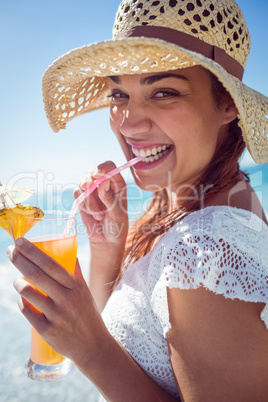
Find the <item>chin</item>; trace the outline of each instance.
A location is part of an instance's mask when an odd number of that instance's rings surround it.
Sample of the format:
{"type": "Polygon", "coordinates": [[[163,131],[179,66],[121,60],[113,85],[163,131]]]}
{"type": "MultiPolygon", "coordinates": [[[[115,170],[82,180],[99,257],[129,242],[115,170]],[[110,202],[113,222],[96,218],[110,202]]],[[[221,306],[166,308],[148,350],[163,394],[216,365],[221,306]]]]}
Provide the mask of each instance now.
{"type": "Polygon", "coordinates": [[[141,176],[132,171],[132,173],[134,180],[138,187],[142,189],[144,191],[155,192],[164,190],[167,186],[169,184],[165,183],[162,183],[159,179],[154,181],[151,176],[141,176]]]}

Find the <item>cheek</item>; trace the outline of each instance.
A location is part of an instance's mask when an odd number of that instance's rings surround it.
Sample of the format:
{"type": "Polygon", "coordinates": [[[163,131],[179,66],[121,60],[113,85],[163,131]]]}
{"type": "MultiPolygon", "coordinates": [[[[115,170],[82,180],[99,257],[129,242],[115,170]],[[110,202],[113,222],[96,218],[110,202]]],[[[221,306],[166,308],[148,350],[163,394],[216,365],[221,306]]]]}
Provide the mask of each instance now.
{"type": "Polygon", "coordinates": [[[121,136],[120,131],[120,126],[122,119],[121,120],[121,115],[119,112],[118,108],[115,106],[111,106],[110,109],[110,125],[112,130],[117,137],[121,136]]]}
{"type": "Polygon", "coordinates": [[[182,162],[184,167],[182,168],[185,172],[189,169],[194,169],[195,173],[198,174],[199,170],[203,170],[211,160],[215,153],[217,145],[220,127],[218,123],[218,116],[213,114],[209,114],[201,108],[197,107],[195,108],[188,108],[186,111],[181,109],[175,118],[173,118],[172,138],[176,147],[176,153],[178,160],[182,162]]]}
{"type": "Polygon", "coordinates": [[[202,110],[202,108],[196,108],[191,114],[190,116],[187,116],[187,122],[189,130],[189,141],[193,140],[194,143],[201,147],[199,150],[203,147],[208,148],[215,148],[220,130],[221,125],[220,124],[218,115],[216,110],[211,110],[208,114],[207,110],[202,110]]]}
{"type": "Polygon", "coordinates": [[[120,132],[120,128],[124,120],[125,113],[123,108],[122,107],[120,108],[116,106],[110,106],[110,125],[112,129],[116,135],[120,132]]]}
{"type": "Polygon", "coordinates": [[[120,132],[120,126],[121,118],[118,111],[116,107],[112,107],[110,111],[110,126],[116,137],[126,157],[129,158],[130,156],[130,151],[128,146],[124,138],[120,132]]]}

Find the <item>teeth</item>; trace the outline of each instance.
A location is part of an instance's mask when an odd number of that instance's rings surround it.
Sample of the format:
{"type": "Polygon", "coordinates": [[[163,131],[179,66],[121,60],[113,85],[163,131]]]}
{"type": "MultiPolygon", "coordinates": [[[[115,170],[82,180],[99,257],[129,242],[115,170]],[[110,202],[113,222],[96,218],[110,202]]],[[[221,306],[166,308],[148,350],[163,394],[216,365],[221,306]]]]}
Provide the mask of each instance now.
{"type": "Polygon", "coordinates": [[[146,155],[145,151],[144,150],[140,150],[139,152],[138,150],[138,156],[145,157],[146,155]]]}
{"type": "Polygon", "coordinates": [[[137,149],[133,149],[133,152],[135,156],[145,156],[145,159],[144,157],[143,162],[149,163],[160,159],[161,158],[167,153],[171,146],[169,145],[165,145],[162,147],[158,147],[158,149],[154,148],[150,151],[151,150],[147,150],[146,152],[143,150],[138,151],[137,149]],[[158,152],[158,153],[156,152],[157,150],[158,152]],[[160,152],[159,150],[160,148],[160,152]]]}
{"type": "Polygon", "coordinates": [[[152,162],[155,160],[157,160],[165,154],[168,149],[172,146],[168,145],[164,145],[163,147],[159,146],[158,148],[154,147],[153,149],[149,150],[150,149],[144,150],[143,149],[139,150],[134,148],[132,148],[132,150],[135,156],[140,156],[145,158],[145,162],[152,162]]]}

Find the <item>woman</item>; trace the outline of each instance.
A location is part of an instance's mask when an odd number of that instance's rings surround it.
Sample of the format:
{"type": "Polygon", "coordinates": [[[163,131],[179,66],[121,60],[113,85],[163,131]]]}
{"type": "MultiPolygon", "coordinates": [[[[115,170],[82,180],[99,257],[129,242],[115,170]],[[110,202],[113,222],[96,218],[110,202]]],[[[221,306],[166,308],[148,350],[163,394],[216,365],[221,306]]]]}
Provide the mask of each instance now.
{"type": "MultiPolygon", "coordinates": [[[[19,303],[21,311],[47,342],[61,354],[68,357],[95,384],[106,399],[112,401],[253,401],[266,401],[268,396],[268,339],[267,335],[268,267],[267,243],[268,226],[260,204],[249,183],[247,176],[239,170],[238,160],[246,146],[257,163],[268,162],[267,119],[267,99],[244,85],[241,81],[250,45],[249,35],[243,15],[234,0],[210,1],[178,1],[124,1],[119,6],[114,27],[114,40],[87,46],[70,52],[56,61],[46,72],[43,79],[43,93],[46,112],[52,129],[56,132],[75,116],[110,104],[111,126],[128,161],[136,154],[145,157],[131,169],[138,187],[155,193],[148,210],[129,230],[126,209],[126,187],[121,175],[103,183],[85,202],[80,211],[90,239],[91,257],[89,289],[84,281],[78,263],[75,276],[68,273],[23,239],[16,240],[16,249],[9,249],[10,259],[26,277],[50,297],[45,297],[23,280],[16,280],[15,287],[21,296],[19,303]],[[40,309],[44,314],[37,312],[32,305],[40,309]]],[[[113,162],[105,162],[92,173],[92,180],[114,168],[113,162]]],[[[76,197],[91,183],[85,180],[75,193],[76,197]]]]}

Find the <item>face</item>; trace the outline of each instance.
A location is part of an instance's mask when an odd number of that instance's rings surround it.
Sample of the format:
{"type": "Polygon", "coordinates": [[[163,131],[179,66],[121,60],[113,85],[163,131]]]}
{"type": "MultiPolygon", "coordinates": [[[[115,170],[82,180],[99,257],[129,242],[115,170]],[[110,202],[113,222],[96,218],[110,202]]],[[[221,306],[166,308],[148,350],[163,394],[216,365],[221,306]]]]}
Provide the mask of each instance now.
{"type": "Polygon", "coordinates": [[[211,79],[207,71],[200,66],[161,73],[152,73],[137,75],[114,76],[108,79],[111,93],[110,114],[111,127],[118,139],[125,155],[128,160],[132,159],[136,154],[146,158],[134,166],[132,171],[136,182],[142,189],[149,191],[155,191],[167,188],[177,192],[189,184],[193,183],[209,164],[217,148],[224,139],[228,131],[228,123],[236,117],[237,111],[233,105],[217,105],[211,91],[211,79]]]}

